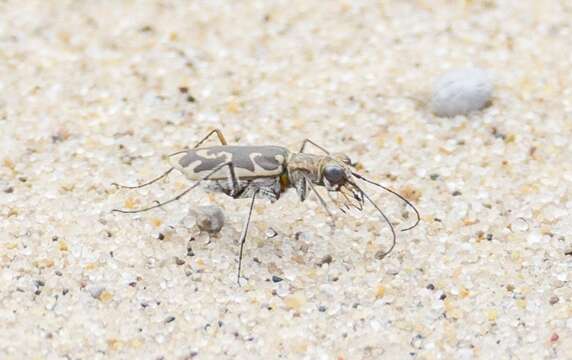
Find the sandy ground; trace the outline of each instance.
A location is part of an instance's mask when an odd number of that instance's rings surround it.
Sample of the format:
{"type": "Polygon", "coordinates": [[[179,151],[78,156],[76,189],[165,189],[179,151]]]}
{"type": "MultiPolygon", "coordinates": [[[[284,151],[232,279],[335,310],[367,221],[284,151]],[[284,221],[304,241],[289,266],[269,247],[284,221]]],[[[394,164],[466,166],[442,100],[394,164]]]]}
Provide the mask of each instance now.
{"type": "MultiPolygon", "coordinates": [[[[95,359],[100,358],[179,359],[263,358],[354,359],[572,359],[572,217],[572,88],[572,3],[568,1],[215,1],[7,1],[0,2],[0,353],[1,359],[95,359]],[[243,287],[236,286],[237,241],[249,200],[231,200],[223,195],[209,196],[199,190],[167,208],[137,215],[111,214],[115,207],[137,208],[172,196],[189,184],[179,173],[149,188],[132,191],[114,189],[112,181],[133,184],[148,179],[168,168],[161,156],[192,144],[213,127],[221,128],[230,142],[241,144],[274,144],[296,149],[306,136],[334,151],[345,152],[364,166],[364,173],[405,194],[420,210],[423,222],[412,231],[400,233],[396,250],[381,261],[374,254],[390,245],[390,233],[369,208],[365,213],[336,214],[337,230],[331,234],[327,217],[314,196],[302,204],[292,192],[273,204],[258,202],[245,254],[243,287]],[[426,107],[433,79],[448,69],[475,65],[490,71],[495,83],[493,105],[479,113],[453,118],[436,118],[426,107]],[[191,207],[218,203],[228,219],[220,235],[197,234],[182,220],[191,207]]],[[[399,229],[414,220],[398,198],[367,188],[399,229]]]]}

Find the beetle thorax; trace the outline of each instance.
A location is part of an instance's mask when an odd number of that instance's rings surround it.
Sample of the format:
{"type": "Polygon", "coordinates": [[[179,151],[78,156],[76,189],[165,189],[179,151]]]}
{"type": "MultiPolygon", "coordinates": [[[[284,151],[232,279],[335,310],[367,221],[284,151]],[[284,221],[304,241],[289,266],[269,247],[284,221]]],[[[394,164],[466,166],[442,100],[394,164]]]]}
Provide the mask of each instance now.
{"type": "Polygon", "coordinates": [[[300,153],[292,153],[288,161],[287,166],[288,170],[288,174],[291,179],[291,181],[296,182],[296,180],[302,176],[302,173],[307,177],[314,183],[320,183],[320,168],[324,157],[312,154],[300,153]]]}

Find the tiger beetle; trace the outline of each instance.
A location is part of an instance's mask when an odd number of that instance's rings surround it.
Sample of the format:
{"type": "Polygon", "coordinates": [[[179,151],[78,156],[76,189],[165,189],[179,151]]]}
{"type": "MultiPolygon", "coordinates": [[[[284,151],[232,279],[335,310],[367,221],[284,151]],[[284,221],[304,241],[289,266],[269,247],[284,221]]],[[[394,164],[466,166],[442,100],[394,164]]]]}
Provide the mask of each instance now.
{"type": "Polygon", "coordinates": [[[173,170],[177,170],[195,183],[172,199],[138,210],[125,210],[115,209],[111,211],[125,213],[138,213],[161,207],[180,199],[201,184],[205,185],[207,191],[223,193],[235,199],[242,198],[251,198],[249,210],[241,232],[237,277],[239,287],[240,282],[243,251],[256,197],[265,198],[274,203],[289,188],[294,188],[299,196],[300,201],[304,201],[310,191],[314,192],[319,201],[332,220],[333,215],[316,187],[325,187],[330,198],[341,210],[353,208],[361,211],[367,200],[377,211],[392,232],[392,243],[389,249],[380,256],[382,258],[389,254],[396,245],[396,231],[388,218],[370,196],[363,191],[357,180],[374,185],[396,196],[414,211],[417,221],[411,226],[400,231],[406,231],[415,227],[420,221],[419,213],[413,204],[396,192],[380,184],[368,179],[354,170],[355,166],[347,155],[340,153],[332,153],[309,139],[304,140],[298,153],[294,153],[281,146],[244,146],[228,145],[222,133],[218,128],[210,132],[192,148],[176,152],[167,156],[171,165],[169,169],[158,177],[138,186],[126,186],[113,183],[117,187],[135,189],[150,185],[169,175],[173,170]],[[221,145],[201,147],[213,134],[217,135],[221,145]],[[307,144],[311,144],[325,154],[317,155],[304,152],[307,144]],[[330,193],[339,193],[344,202],[340,204],[330,193]]]}

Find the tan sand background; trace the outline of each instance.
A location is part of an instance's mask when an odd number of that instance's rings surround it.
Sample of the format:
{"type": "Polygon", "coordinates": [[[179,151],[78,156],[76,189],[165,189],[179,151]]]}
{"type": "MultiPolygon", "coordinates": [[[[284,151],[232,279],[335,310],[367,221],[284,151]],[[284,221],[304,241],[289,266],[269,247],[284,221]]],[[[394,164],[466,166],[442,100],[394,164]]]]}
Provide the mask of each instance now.
{"type": "MultiPolygon", "coordinates": [[[[188,359],[255,358],[360,359],[572,359],[571,218],[572,147],[572,2],[562,1],[120,1],[0,1],[0,359],[188,359]],[[400,233],[396,250],[382,261],[375,258],[376,252],[389,246],[389,231],[372,214],[337,214],[337,232],[330,234],[326,215],[313,195],[302,205],[292,192],[275,204],[258,202],[245,255],[244,274],[249,280],[240,288],[236,286],[237,239],[249,202],[197,192],[164,209],[137,215],[111,214],[114,207],[139,207],[181,192],[189,183],[178,174],[152,187],[135,191],[115,190],[112,181],[133,184],[155,176],[168,167],[160,156],[192,144],[213,127],[221,128],[231,143],[281,145],[295,150],[306,136],[334,151],[344,151],[364,166],[366,174],[407,195],[422,212],[422,224],[410,232],[400,233]],[[426,107],[433,79],[450,68],[478,66],[491,72],[495,85],[493,105],[478,114],[437,119],[426,107]],[[195,233],[180,221],[191,207],[215,203],[223,208],[228,219],[220,236],[200,235],[192,243],[193,256],[187,256],[187,240],[195,233]]],[[[399,229],[413,220],[398,199],[368,188],[399,229]]]]}

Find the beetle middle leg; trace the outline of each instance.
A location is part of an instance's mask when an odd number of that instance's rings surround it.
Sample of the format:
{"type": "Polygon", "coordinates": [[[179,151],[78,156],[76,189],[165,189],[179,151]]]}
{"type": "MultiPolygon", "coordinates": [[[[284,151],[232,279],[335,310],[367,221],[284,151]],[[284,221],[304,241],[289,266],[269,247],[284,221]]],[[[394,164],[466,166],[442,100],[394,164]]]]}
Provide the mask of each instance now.
{"type": "Polygon", "coordinates": [[[308,143],[314,146],[325,153],[325,154],[329,155],[330,153],[328,150],[321,146],[316,143],[315,142],[308,138],[306,138],[302,143],[299,153],[304,153],[305,148],[308,143]]]}
{"type": "Polygon", "coordinates": [[[240,278],[242,263],[244,245],[246,241],[249,226],[254,206],[256,196],[260,190],[255,190],[252,195],[252,199],[250,205],[248,214],[242,229],[241,236],[239,240],[240,244],[239,259],[237,275],[237,282],[240,287],[240,278]]]}
{"type": "Polygon", "coordinates": [[[303,142],[299,151],[299,153],[304,153],[305,148],[307,144],[311,144],[312,145],[323,152],[327,155],[332,157],[335,159],[353,167],[354,167],[358,164],[357,163],[353,163],[350,158],[346,155],[342,153],[332,153],[329,151],[324,147],[320,145],[319,145],[307,137],[303,142]]]}

